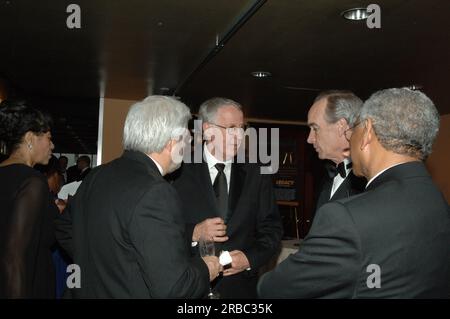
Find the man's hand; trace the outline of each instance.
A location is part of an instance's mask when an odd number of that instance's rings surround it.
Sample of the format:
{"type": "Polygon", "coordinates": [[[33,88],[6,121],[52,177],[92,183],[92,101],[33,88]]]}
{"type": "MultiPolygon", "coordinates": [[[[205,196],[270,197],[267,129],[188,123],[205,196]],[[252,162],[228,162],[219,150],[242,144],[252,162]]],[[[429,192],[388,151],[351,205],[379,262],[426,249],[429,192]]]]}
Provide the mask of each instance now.
{"type": "Polygon", "coordinates": [[[62,214],[62,213],[66,207],[67,203],[67,202],[61,199],[57,199],[56,198],[55,203],[57,206],[60,214],[62,214]]]}
{"type": "Polygon", "coordinates": [[[219,258],[215,256],[206,256],[201,258],[203,259],[203,260],[206,264],[208,268],[210,277],[210,281],[213,281],[219,274],[223,269],[219,262],[219,258]]]}
{"type": "Polygon", "coordinates": [[[223,276],[227,276],[234,275],[243,271],[250,267],[249,261],[243,252],[239,250],[235,250],[230,252],[230,255],[232,258],[231,268],[226,269],[223,273],[223,276]]]}
{"type": "Polygon", "coordinates": [[[200,223],[195,226],[193,232],[192,241],[196,242],[199,241],[200,237],[212,238],[216,242],[224,242],[228,240],[228,236],[226,236],[226,229],[227,227],[224,222],[222,218],[218,217],[214,217],[216,218],[211,218],[207,219],[200,223]]]}

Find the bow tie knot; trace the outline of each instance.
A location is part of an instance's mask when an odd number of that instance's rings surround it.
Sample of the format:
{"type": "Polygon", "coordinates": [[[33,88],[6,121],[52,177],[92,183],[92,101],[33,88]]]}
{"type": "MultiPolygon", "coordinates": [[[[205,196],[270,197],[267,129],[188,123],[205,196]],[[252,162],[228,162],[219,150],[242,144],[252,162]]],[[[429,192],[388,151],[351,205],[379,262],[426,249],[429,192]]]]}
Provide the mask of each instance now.
{"type": "Polygon", "coordinates": [[[341,163],[340,163],[336,166],[332,163],[327,165],[326,169],[329,176],[329,177],[333,179],[338,173],[342,178],[346,178],[347,174],[346,169],[347,167],[347,169],[352,167],[352,163],[348,163],[346,166],[343,160],[341,163]]]}

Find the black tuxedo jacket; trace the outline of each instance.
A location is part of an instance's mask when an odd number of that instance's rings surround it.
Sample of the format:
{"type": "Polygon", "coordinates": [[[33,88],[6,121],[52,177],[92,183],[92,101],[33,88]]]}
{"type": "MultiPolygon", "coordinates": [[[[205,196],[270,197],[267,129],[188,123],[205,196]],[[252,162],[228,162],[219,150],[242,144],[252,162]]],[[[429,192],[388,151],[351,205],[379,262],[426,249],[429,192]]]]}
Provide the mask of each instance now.
{"type": "Polygon", "coordinates": [[[86,176],[90,173],[91,169],[92,168],[87,168],[87,169],[80,173],[78,180],[80,181],[84,180],[86,176]]]}
{"type": "Polygon", "coordinates": [[[162,177],[153,161],[146,155],[139,152],[125,151],[122,157],[92,170],[83,182],[61,217],[57,222],[57,237],[62,247],[72,254],[74,261],[81,269],[81,288],[72,289],[73,297],[80,298],[197,298],[206,295],[209,285],[209,273],[206,265],[200,257],[192,258],[185,240],[185,230],[179,197],[175,189],[162,177]]]}
{"type": "Polygon", "coordinates": [[[264,298],[448,298],[450,289],[450,214],[449,207],[442,195],[433,183],[423,164],[419,162],[410,162],[390,168],[375,179],[364,193],[349,198],[328,203],[319,209],[309,234],[302,243],[297,253],[290,256],[275,269],[262,277],[258,285],[258,294],[264,298]],[[375,286],[377,275],[379,279],[379,287],[375,286]]]}
{"type": "Polygon", "coordinates": [[[80,173],[81,173],[76,164],[75,165],[68,167],[66,171],[67,178],[66,183],[70,183],[76,181],[78,181],[80,177],[80,173]]]}
{"type": "Polygon", "coordinates": [[[324,180],[322,184],[322,188],[319,194],[318,199],[316,205],[316,211],[322,206],[328,202],[340,199],[344,199],[349,197],[360,193],[364,191],[367,180],[362,177],[358,177],[353,174],[353,169],[350,172],[338,188],[331,198],[330,197],[331,190],[333,185],[333,179],[326,175],[324,180]]]}
{"type": "MultiPolygon", "coordinates": [[[[241,164],[233,163],[231,169],[229,197],[229,212],[226,218],[228,241],[222,244],[216,244],[217,250],[240,250],[247,256],[252,269],[232,276],[219,278],[215,287],[223,298],[251,298],[256,297],[256,288],[258,269],[269,261],[277,252],[280,246],[282,234],[282,225],[273,190],[271,175],[260,175],[260,167],[255,164],[241,164]]],[[[173,184],[182,200],[184,218],[187,225],[187,242],[191,244],[194,225],[208,218],[220,216],[218,212],[213,188],[208,168],[206,163],[183,163],[182,168],[172,177],[176,179],[173,184]]],[[[194,247],[193,253],[198,253],[198,248],[194,247]]]]}

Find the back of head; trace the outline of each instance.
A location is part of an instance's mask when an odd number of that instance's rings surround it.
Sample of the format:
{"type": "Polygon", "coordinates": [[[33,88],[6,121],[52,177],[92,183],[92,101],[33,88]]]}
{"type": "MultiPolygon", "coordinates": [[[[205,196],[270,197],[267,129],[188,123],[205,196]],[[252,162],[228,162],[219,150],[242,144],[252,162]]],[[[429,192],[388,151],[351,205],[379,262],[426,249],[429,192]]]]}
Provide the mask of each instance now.
{"type": "Polygon", "coordinates": [[[203,102],[200,106],[198,114],[198,118],[204,122],[214,123],[217,112],[219,108],[226,105],[230,105],[241,111],[242,111],[242,106],[235,101],[230,99],[219,97],[215,97],[203,102]]]}
{"type": "Polygon", "coordinates": [[[342,118],[346,120],[349,126],[353,126],[359,114],[359,112],[363,104],[363,101],[353,93],[351,91],[339,90],[331,90],[322,92],[318,95],[314,101],[314,103],[322,99],[327,99],[327,105],[325,111],[325,117],[328,123],[335,123],[342,118]]]}
{"type": "Polygon", "coordinates": [[[7,154],[10,154],[16,150],[22,142],[23,138],[28,131],[32,132],[36,134],[41,134],[50,131],[51,121],[50,117],[37,109],[29,106],[22,102],[12,101],[5,101],[0,104],[0,138],[6,145],[7,154]]]}
{"type": "Polygon", "coordinates": [[[381,145],[387,150],[393,151],[398,154],[406,155],[423,160],[431,153],[433,143],[437,135],[439,128],[439,114],[433,103],[424,93],[406,88],[393,88],[379,91],[375,93],[365,102],[361,112],[360,120],[372,119],[374,131],[381,145]]]}
{"type": "Polygon", "coordinates": [[[126,118],[124,127],[123,144],[125,150],[130,150],[139,151],[148,154],[155,152],[157,153],[161,152],[170,139],[175,138],[183,134],[191,117],[190,110],[186,105],[172,97],[155,95],[147,97],[142,101],[138,102],[131,106],[126,118]]]}

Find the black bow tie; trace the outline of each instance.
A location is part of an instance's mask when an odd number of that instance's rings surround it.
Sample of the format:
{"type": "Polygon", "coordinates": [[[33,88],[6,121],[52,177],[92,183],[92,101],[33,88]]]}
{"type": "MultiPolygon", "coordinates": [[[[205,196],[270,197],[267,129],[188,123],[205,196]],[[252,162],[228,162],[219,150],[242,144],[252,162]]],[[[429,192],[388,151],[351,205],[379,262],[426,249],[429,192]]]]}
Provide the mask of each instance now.
{"type": "MultiPolygon", "coordinates": [[[[335,166],[334,163],[330,163],[326,165],[327,172],[330,178],[333,179],[338,173],[342,178],[346,178],[347,174],[344,161],[335,166]]],[[[348,163],[346,167],[348,169],[352,167],[352,163],[348,163]]]]}

